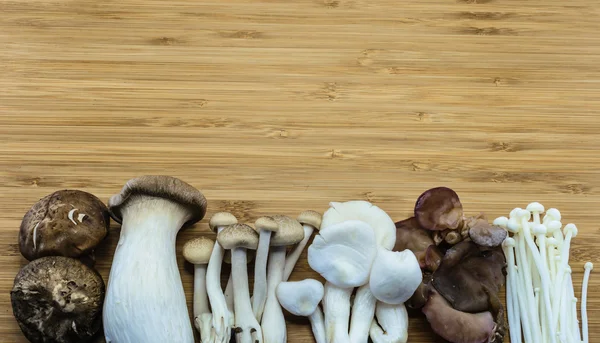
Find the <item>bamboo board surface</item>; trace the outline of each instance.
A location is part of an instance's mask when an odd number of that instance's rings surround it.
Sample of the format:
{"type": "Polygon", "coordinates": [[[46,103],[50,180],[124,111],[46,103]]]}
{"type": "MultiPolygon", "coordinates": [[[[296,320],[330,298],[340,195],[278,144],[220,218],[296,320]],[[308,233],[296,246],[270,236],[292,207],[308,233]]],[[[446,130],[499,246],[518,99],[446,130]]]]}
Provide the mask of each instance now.
{"type": "MultiPolygon", "coordinates": [[[[444,184],[457,190],[468,215],[484,211],[491,219],[534,201],[562,210],[563,221],[578,224],[579,234],[573,241],[572,260],[576,293],[579,297],[584,261],[598,262],[600,237],[597,210],[600,199],[600,11],[596,1],[436,0],[299,0],[167,1],[145,0],[1,0],[0,5],[0,333],[0,342],[26,342],[12,315],[9,294],[15,274],[26,262],[18,252],[17,233],[22,216],[36,200],[60,188],[80,189],[93,193],[106,202],[128,179],[145,174],[166,174],[179,177],[202,190],[210,202],[206,219],[178,236],[178,254],[186,239],[207,233],[210,214],[227,209],[244,222],[253,222],[258,216],[279,213],[295,216],[304,209],[326,210],[329,201],[366,199],[385,209],[396,222],[409,216],[416,197],[426,189],[444,184]]],[[[600,278],[592,274],[589,299],[590,342],[600,340],[600,278]]],[[[108,240],[99,248],[97,266],[106,282],[120,227],[113,222],[108,240]]],[[[288,316],[289,342],[311,341],[310,329],[306,321],[288,316]]],[[[411,319],[409,342],[438,342],[421,318],[411,319]]],[[[192,273],[178,255],[181,277],[191,302],[192,273]]],[[[304,255],[291,280],[314,277],[304,255]]]]}

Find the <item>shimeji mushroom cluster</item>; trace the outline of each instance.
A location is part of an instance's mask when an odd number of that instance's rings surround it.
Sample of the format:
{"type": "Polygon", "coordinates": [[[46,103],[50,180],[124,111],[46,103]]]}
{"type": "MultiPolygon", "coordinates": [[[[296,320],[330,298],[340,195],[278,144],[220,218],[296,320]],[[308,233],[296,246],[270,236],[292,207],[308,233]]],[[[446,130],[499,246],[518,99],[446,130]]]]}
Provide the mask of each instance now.
{"type": "Polygon", "coordinates": [[[590,272],[593,267],[592,262],[587,262],[584,267],[585,271],[581,296],[581,331],[577,314],[577,298],[575,297],[572,279],[572,270],[569,264],[571,241],[578,233],[577,227],[573,224],[562,225],[560,212],[553,207],[546,211],[542,204],[535,202],[529,204],[526,209],[516,208],[511,211],[509,217],[498,217],[493,224],[504,227],[512,236],[505,239],[503,243],[504,253],[507,259],[507,286],[506,299],[511,342],[552,343],[589,342],[588,328],[586,308],[587,288],[590,272]],[[545,212],[544,218],[540,215],[545,212]]]}

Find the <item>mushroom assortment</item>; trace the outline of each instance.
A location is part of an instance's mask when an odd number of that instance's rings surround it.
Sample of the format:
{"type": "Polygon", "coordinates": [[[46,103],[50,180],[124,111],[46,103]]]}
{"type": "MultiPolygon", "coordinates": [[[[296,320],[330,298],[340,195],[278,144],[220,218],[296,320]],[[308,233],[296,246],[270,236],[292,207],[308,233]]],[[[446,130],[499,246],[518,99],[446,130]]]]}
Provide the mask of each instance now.
{"type": "Polygon", "coordinates": [[[422,314],[435,333],[451,343],[501,343],[505,337],[504,307],[498,293],[506,285],[506,310],[511,341],[531,343],[588,342],[587,312],[587,285],[593,265],[586,262],[582,293],[580,330],[569,261],[570,241],[578,234],[574,224],[562,225],[559,210],[546,210],[536,202],[489,223],[484,213],[466,217],[456,191],[446,187],[430,188],[418,197],[411,217],[396,222],[382,209],[367,201],[331,202],[323,215],[313,210],[301,212],[296,219],[280,213],[259,218],[253,223],[240,223],[231,212],[212,213],[207,232],[184,243],[183,258],[194,267],[193,306],[188,310],[177,262],[176,239],[179,232],[203,219],[209,206],[201,191],[177,178],[166,176],[143,176],[129,180],[117,195],[110,198],[107,206],[89,192],[61,190],[42,198],[24,216],[19,233],[19,246],[24,257],[30,261],[17,275],[11,295],[13,312],[25,336],[32,342],[84,342],[102,330],[107,343],[150,342],[194,343],[194,327],[203,343],[283,343],[288,340],[284,310],[292,315],[308,317],[316,343],[407,343],[409,309],[422,314]],[[111,217],[122,226],[106,288],[101,276],[94,269],[94,249],[107,235],[111,217]],[[307,279],[289,282],[290,275],[306,247],[309,266],[325,280],[307,279]],[[232,268],[226,288],[221,283],[221,267],[228,258],[232,268]],[[253,274],[252,287],[248,275],[253,274]]]}

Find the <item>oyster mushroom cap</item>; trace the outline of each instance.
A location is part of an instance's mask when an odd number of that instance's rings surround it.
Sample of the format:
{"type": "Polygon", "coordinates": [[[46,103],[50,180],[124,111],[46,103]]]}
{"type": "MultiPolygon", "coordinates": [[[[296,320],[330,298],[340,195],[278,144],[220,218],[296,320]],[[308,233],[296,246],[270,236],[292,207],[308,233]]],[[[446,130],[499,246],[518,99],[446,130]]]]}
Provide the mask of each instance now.
{"type": "Polygon", "coordinates": [[[496,326],[492,314],[488,311],[477,313],[468,313],[459,311],[453,308],[441,295],[432,290],[426,305],[421,309],[434,332],[443,338],[453,343],[487,343],[495,334],[496,326]]]}
{"type": "Polygon", "coordinates": [[[459,311],[474,313],[489,310],[490,294],[497,294],[504,283],[505,279],[504,269],[505,265],[505,258],[500,247],[483,251],[473,242],[466,241],[458,244],[447,251],[440,266],[433,275],[432,284],[436,291],[446,299],[452,307],[459,311]]]}
{"type": "Polygon", "coordinates": [[[429,247],[435,244],[432,237],[431,232],[420,227],[415,217],[412,217],[395,223],[396,231],[396,241],[393,250],[396,251],[401,251],[407,249],[411,250],[415,255],[419,261],[421,268],[426,267],[426,252],[429,247]]]}
{"type": "Polygon", "coordinates": [[[377,244],[386,249],[392,249],[396,242],[396,232],[394,223],[387,213],[377,206],[367,201],[358,200],[343,202],[330,202],[330,208],[323,214],[321,225],[321,230],[325,229],[329,226],[350,220],[356,220],[365,222],[371,227],[375,234],[377,244]]]}
{"type": "Polygon", "coordinates": [[[24,266],[16,276],[11,294],[11,301],[14,315],[25,337],[32,342],[51,342],[66,343],[87,341],[100,329],[102,308],[105,292],[105,286],[101,276],[94,270],[88,267],[77,259],[59,256],[50,256],[37,259],[24,266]]]}
{"type": "Polygon", "coordinates": [[[378,249],[377,255],[373,264],[371,271],[369,285],[371,291],[376,299],[382,302],[393,305],[398,305],[404,303],[412,296],[423,280],[422,273],[416,257],[413,252],[407,249],[402,251],[391,251],[384,249],[378,249]]]}
{"type": "Polygon", "coordinates": [[[436,187],[426,191],[419,196],[414,207],[414,215],[420,226],[428,230],[436,231],[440,231],[448,229],[453,230],[458,229],[462,223],[463,213],[462,205],[456,192],[450,188],[444,187],[436,187]]]}
{"type": "Polygon", "coordinates": [[[102,201],[92,194],[77,190],[60,190],[46,196],[33,205],[23,217],[19,232],[19,248],[23,256],[30,261],[43,256],[55,256],[78,257],[89,253],[107,236],[110,223],[110,218],[108,209],[102,201]]]}
{"type": "Polygon", "coordinates": [[[356,220],[349,220],[320,229],[319,235],[315,236],[312,243],[308,249],[308,262],[311,268],[320,274],[328,281],[338,287],[345,288],[358,287],[364,285],[368,280],[372,264],[376,256],[377,249],[374,231],[367,223],[356,220]]]}

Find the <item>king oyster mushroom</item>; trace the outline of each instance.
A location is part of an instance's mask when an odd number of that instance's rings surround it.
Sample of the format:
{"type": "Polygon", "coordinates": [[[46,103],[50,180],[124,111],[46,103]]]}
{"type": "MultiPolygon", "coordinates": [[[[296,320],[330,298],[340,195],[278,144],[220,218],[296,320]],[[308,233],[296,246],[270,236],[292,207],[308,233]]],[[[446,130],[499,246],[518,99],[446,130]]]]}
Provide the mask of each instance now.
{"type": "Polygon", "coordinates": [[[14,315],[24,335],[30,342],[37,343],[55,342],[60,343],[71,343],[88,341],[101,328],[101,320],[102,304],[105,293],[105,286],[101,276],[94,270],[81,262],[77,259],[59,256],[48,256],[36,259],[22,268],[16,276],[11,294],[11,301],[14,315]]]}
{"type": "Polygon", "coordinates": [[[77,190],[60,190],[46,196],[33,205],[23,218],[19,232],[19,246],[21,254],[30,261],[43,256],[63,256],[77,258],[92,254],[95,247],[107,236],[110,222],[109,211],[102,201],[92,194],[77,190]]]}
{"type": "Polygon", "coordinates": [[[128,181],[119,193],[110,198],[109,205],[112,217],[118,222],[122,223],[121,231],[109,277],[106,297],[103,313],[104,332],[107,343],[162,343],[167,342],[194,343],[194,336],[176,258],[176,237],[181,228],[190,226],[204,217],[207,205],[206,199],[200,191],[179,179],[167,176],[143,176],[128,181]]]}

